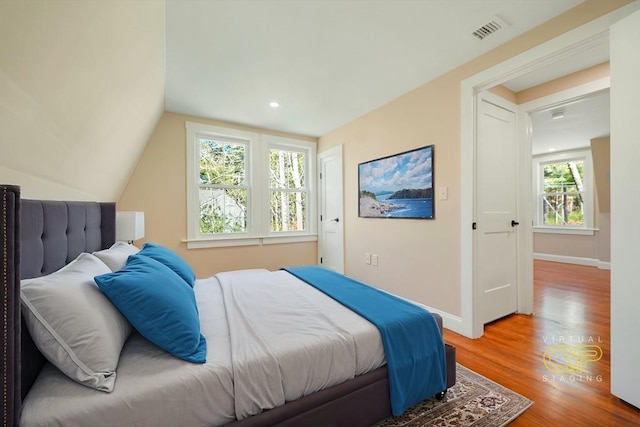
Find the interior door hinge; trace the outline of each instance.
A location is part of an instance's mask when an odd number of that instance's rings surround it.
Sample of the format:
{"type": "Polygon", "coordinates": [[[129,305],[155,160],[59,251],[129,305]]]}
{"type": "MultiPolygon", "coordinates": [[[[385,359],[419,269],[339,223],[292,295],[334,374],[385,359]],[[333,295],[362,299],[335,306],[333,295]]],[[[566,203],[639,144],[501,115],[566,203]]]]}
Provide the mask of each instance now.
{"type": "Polygon", "coordinates": [[[323,215],[320,215],[320,221],[324,220],[323,219],[323,215]]]}
{"type": "Polygon", "coordinates": [[[321,265],[323,263],[323,259],[321,256],[320,261],[321,265]]]}
{"type": "Polygon", "coordinates": [[[472,224],[472,229],[475,230],[477,229],[477,224],[478,223],[474,222],[472,224]]]}
{"type": "Polygon", "coordinates": [[[322,172],[320,172],[320,179],[324,178],[323,177],[322,172]]]}

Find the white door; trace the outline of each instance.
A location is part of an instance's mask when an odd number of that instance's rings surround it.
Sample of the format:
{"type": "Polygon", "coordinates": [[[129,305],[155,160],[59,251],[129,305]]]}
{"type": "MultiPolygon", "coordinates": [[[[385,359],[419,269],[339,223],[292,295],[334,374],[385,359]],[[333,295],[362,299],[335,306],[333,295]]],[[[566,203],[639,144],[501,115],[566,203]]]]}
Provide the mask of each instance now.
{"type": "Polygon", "coordinates": [[[478,295],[479,320],[484,324],[517,311],[517,201],[516,197],[517,179],[516,114],[512,111],[498,106],[482,97],[478,97],[478,132],[476,152],[476,203],[475,266],[478,295]]]}
{"type": "Polygon", "coordinates": [[[640,10],[612,25],[610,30],[611,98],[611,285],[611,392],[616,396],[640,408],[640,394],[637,389],[640,382],[640,370],[638,366],[640,351],[640,262],[640,224],[637,217],[640,210],[640,129],[640,25],[640,10]]]}
{"type": "Polygon", "coordinates": [[[344,273],[344,254],[343,231],[344,227],[343,208],[342,152],[342,145],[318,154],[319,187],[319,220],[318,263],[339,273],[344,273]]]}

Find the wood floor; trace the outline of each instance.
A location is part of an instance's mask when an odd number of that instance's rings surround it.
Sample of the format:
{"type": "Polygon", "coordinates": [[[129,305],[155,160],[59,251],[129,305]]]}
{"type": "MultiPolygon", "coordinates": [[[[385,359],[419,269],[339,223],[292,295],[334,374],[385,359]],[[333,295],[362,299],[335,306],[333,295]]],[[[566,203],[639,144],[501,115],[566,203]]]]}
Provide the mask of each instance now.
{"type": "MultiPolygon", "coordinates": [[[[534,316],[516,314],[486,325],[484,337],[472,340],[445,329],[444,340],[457,347],[457,362],[533,400],[535,404],[513,422],[511,426],[640,426],[640,410],[610,395],[610,272],[596,268],[544,261],[535,261],[534,316]],[[602,359],[588,364],[584,374],[562,373],[565,365],[548,365],[561,373],[554,373],[548,370],[543,360],[546,351],[550,355],[549,345],[568,343],[570,350],[582,342],[602,348],[602,359]]],[[[550,358],[552,363],[558,359],[550,358]]]]}

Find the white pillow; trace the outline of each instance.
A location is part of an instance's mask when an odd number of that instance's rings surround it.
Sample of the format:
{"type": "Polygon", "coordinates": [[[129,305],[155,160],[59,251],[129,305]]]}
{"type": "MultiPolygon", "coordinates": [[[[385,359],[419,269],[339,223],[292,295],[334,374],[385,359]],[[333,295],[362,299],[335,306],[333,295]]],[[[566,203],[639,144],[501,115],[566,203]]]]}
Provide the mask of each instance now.
{"type": "Polygon", "coordinates": [[[72,262],[58,271],[46,276],[21,281],[21,299],[26,325],[36,345],[48,360],[70,378],[88,387],[107,392],[113,391],[116,378],[116,369],[122,348],[131,331],[131,325],[111,303],[95,284],[94,276],[111,272],[108,266],[91,254],[82,253],[72,262]]]}
{"type": "Polygon", "coordinates": [[[92,253],[108,266],[112,272],[118,271],[124,267],[129,256],[137,253],[141,250],[134,245],[123,242],[116,242],[108,249],[95,252],[92,253]]]}

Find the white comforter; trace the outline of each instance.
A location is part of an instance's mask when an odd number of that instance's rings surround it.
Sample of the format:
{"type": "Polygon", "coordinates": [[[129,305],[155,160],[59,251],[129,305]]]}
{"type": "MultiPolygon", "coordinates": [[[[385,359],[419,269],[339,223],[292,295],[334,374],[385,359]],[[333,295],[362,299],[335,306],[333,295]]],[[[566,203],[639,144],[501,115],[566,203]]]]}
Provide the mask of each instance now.
{"type": "Polygon", "coordinates": [[[372,324],[284,271],[245,270],[220,274],[211,278],[197,281],[195,288],[202,330],[208,345],[206,364],[194,364],[177,359],[135,334],[127,342],[120,357],[115,390],[111,393],[99,392],[75,383],[50,365],[46,365],[24,402],[20,426],[182,426],[219,425],[249,416],[354,377],[384,364],[384,353],[379,333],[372,324]]]}
{"type": "Polygon", "coordinates": [[[384,354],[379,333],[372,324],[288,273],[283,271],[271,272],[264,270],[246,270],[216,275],[221,287],[230,330],[236,416],[240,419],[347,380],[382,365],[384,361],[384,354]]]}

